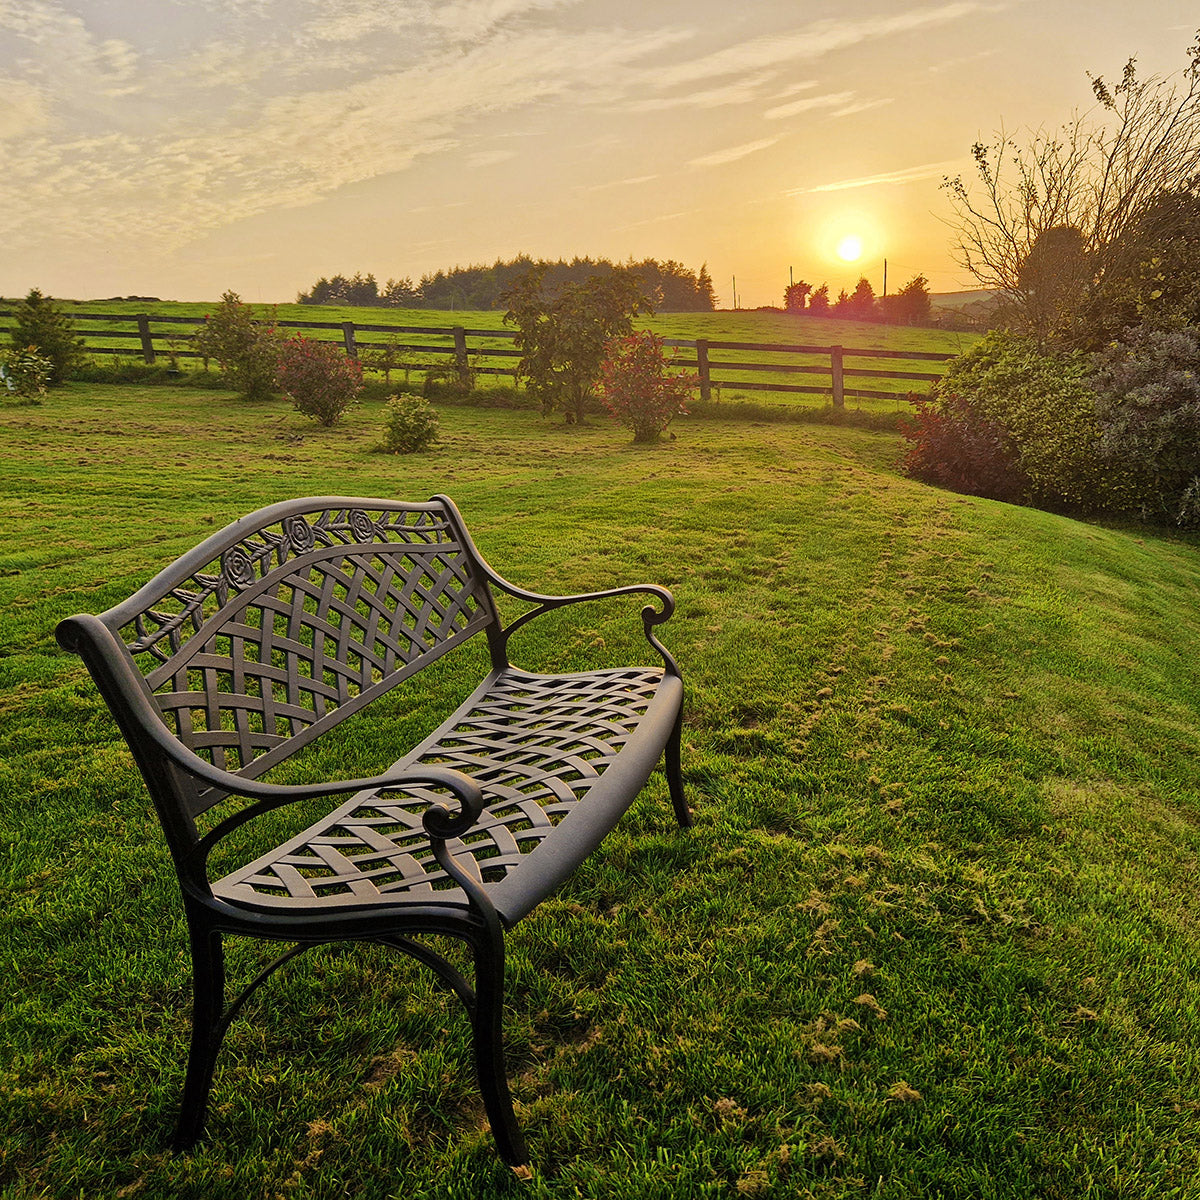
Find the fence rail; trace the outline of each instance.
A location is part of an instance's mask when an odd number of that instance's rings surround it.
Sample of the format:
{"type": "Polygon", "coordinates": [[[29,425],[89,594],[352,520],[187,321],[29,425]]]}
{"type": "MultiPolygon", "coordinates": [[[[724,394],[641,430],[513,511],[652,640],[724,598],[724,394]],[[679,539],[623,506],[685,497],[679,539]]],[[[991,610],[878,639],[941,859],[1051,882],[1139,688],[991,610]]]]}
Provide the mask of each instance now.
{"type": "MultiPolygon", "coordinates": [[[[700,398],[706,402],[722,389],[831,396],[834,407],[844,408],[846,397],[898,400],[901,392],[847,386],[847,379],[863,378],[931,384],[940,380],[940,373],[847,365],[847,358],[942,363],[955,359],[956,354],[856,347],[666,338],[663,344],[684,353],[674,358],[674,365],[695,370],[700,398]],[[731,372],[778,375],[782,380],[729,378],[731,372]],[[790,376],[820,376],[829,382],[807,384],[786,382],[790,376]],[[732,353],[773,356],[752,361],[713,356],[732,353]],[[797,357],[822,361],[794,362],[797,357]]],[[[277,328],[315,331],[343,344],[346,354],[356,358],[368,356],[364,364],[386,371],[448,371],[465,382],[475,375],[510,376],[517,381],[517,368],[484,361],[520,358],[522,351],[477,342],[515,339],[515,331],[465,328],[461,326],[414,326],[321,321],[280,320],[273,323],[277,328]],[[361,340],[359,335],[387,335],[388,341],[361,340]],[[412,359],[412,355],[430,356],[425,362],[412,359]],[[422,340],[399,341],[400,336],[422,340]]],[[[202,325],[207,318],[199,316],[74,312],[75,332],[84,339],[89,353],[100,355],[139,355],[147,364],[203,357],[187,346],[197,335],[190,327],[202,325]],[[79,322],[108,323],[97,329],[79,322]]],[[[0,319],[14,317],[16,312],[0,309],[0,319]]]]}

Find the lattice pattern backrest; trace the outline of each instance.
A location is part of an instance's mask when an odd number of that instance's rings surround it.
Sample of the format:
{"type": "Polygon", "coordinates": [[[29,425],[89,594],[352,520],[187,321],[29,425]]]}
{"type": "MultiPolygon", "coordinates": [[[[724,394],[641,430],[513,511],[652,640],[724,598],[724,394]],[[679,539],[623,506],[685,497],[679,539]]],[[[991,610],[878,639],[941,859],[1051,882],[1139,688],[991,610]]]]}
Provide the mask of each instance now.
{"type": "Polygon", "coordinates": [[[490,604],[453,525],[439,506],[430,505],[398,510],[348,508],[295,513],[241,536],[204,567],[149,601],[120,631],[173,732],[188,747],[222,769],[256,776],[492,620],[490,604]]]}

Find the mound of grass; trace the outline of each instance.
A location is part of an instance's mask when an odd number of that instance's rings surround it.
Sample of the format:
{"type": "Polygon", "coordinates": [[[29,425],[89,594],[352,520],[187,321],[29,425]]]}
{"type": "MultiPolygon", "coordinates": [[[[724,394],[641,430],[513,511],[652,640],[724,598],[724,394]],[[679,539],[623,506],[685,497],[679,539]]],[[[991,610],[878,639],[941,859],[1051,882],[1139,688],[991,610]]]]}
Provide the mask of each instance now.
{"type": "MultiPolygon", "coordinates": [[[[380,406],[368,401],[332,431],[313,428],[282,404],[247,405],[226,394],[71,385],[37,409],[0,409],[0,613],[3,942],[8,999],[0,1019],[0,1188],[5,1196],[586,1196],[1049,1197],[1194,1195],[1200,1164],[1195,866],[1200,850],[1197,546],[936,491],[897,476],[895,435],[849,428],[677,421],[677,440],[647,450],[606,425],[567,429],[524,412],[443,411],[441,445],[409,460],[373,456],[380,406]],[[488,558],[519,583],[566,592],[645,577],[671,586],[679,608],[664,634],[689,684],[684,765],[697,828],[677,832],[659,774],[597,855],[511,936],[508,1023],[514,1096],[535,1157],[532,1180],[517,1182],[494,1157],[475,1094],[463,1015],[415,966],[375,950],[314,952],[274,980],[231,1031],[216,1080],[209,1139],[188,1159],[165,1153],[182,1075],[188,1001],[184,933],[173,874],[130,758],[81,666],[52,642],[57,618],[110,605],[203,535],[255,506],[299,493],[424,496],[443,489],[458,500],[488,558]]],[[[553,669],[626,656],[636,643],[636,608],[572,610],[550,634],[523,643],[528,664],[553,669]]],[[[367,771],[393,757],[387,718],[338,737],[309,770],[367,771]]],[[[395,693],[384,711],[410,737],[414,709],[395,693]]],[[[233,947],[235,976],[253,972],[259,948],[233,947]]],[[[445,688],[463,686],[475,668],[445,663],[445,688]]]]}

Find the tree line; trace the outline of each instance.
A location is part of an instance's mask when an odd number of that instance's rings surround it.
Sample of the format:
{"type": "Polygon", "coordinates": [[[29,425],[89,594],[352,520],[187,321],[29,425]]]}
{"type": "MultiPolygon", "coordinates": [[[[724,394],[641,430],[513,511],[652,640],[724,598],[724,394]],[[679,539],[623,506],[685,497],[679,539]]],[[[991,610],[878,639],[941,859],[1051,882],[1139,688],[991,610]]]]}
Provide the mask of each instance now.
{"type": "Polygon", "coordinates": [[[786,312],[826,317],[907,325],[927,324],[931,321],[932,308],[927,279],[918,273],[896,293],[876,298],[872,285],[866,277],[861,276],[852,294],[842,288],[836,300],[830,301],[828,284],[823,283],[817,288],[803,280],[790,284],[784,291],[784,308],[786,312]]]}
{"type": "Polygon", "coordinates": [[[373,307],[485,310],[505,309],[504,295],[531,269],[541,270],[546,291],[555,292],[572,285],[581,285],[594,276],[608,277],[615,271],[629,271],[657,310],[674,312],[713,311],[717,305],[712,280],[704,263],[697,272],[676,261],[650,259],[618,265],[604,258],[579,257],[552,262],[521,255],[510,261],[498,260],[490,266],[472,265],[424,275],[415,285],[410,277],[388,280],[381,286],[373,274],[319,278],[308,292],[301,292],[297,298],[300,304],[338,304],[373,307]]]}

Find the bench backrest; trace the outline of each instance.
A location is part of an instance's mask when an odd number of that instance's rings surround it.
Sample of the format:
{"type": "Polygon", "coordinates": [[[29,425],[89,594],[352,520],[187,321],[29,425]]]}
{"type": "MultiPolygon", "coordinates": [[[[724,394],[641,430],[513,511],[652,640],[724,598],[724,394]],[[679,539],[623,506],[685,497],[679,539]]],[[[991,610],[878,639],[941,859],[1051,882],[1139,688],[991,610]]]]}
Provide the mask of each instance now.
{"type": "MultiPolygon", "coordinates": [[[[395,504],[374,500],[323,498],[280,503],[235,522],[174,563],[128,600],[99,618],[123,642],[173,735],[195,753],[223,770],[254,778],[454,646],[496,623],[495,609],[456,509],[440,496],[427,503],[395,504]]],[[[189,806],[193,816],[219,798],[200,791],[189,806]]]]}

